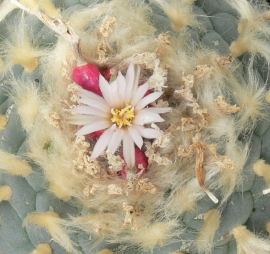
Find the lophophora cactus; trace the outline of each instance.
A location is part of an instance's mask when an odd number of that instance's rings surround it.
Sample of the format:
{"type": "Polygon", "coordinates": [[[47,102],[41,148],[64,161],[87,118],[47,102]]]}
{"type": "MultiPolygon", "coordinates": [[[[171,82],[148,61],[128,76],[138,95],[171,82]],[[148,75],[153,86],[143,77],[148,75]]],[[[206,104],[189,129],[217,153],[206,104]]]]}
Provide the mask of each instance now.
{"type": "Polygon", "coordinates": [[[0,6],[1,45],[0,128],[0,253],[20,253],[86,253],[222,253],[239,254],[270,253],[270,243],[267,237],[270,229],[269,206],[269,115],[268,68],[270,59],[269,50],[269,7],[265,1],[229,0],[155,0],[147,1],[124,0],[98,1],[4,0],[0,6]]]}

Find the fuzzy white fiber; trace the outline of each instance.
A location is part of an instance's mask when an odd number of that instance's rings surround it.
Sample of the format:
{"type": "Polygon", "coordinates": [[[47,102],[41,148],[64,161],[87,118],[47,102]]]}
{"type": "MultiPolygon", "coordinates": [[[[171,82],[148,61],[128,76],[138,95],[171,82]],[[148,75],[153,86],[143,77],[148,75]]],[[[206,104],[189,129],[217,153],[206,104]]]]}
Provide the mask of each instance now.
{"type": "Polygon", "coordinates": [[[15,175],[21,175],[25,177],[32,173],[32,168],[30,164],[26,161],[21,159],[14,155],[10,153],[0,150],[0,170],[2,170],[7,173],[15,175]]]}
{"type": "Polygon", "coordinates": [[[260,1],[254,1],[253,5],[252,2],[244,0],[226,0],[233,8],[239,12],[240,16],[240,20],[238,26],[238,30],[240,34],[238,39],[230,45],[230,49],[231,53],[235,56],[239,56],[246,52],[251,52],[251,60],[253,60],[255,55],[258,54],[265,57],[268,62],[270,61],[270,54],[269,54],[267,38],[268,38],[270,33],[270,29],[268,23],[270,17],[269,12],[267,6],[260,1]]]}
{"type": "Polygon", "coordinates": [[[52,254],[52,249],[49,244],[39,244],[36,249],[32,252],[29,254],[52,254]]]}
{"type": "Polygon", "coordinates": [[[1,186],[0,189],[0,202],[3,201],[10,200],[10,199],[12,195],[12,190],[10,186],[1,186]]]}
{"type": "MultiPolygon", "coordinates": [[[[4,67],[2,72],[9,72],[13,65],[20,65],[28,72],[33,72],[38,66],[40,62],[39,57],[45,54],[45,50],[37,47],[37,42],[34,38],[34,36],[24,24],[25,20],[23,15],[18,20],[14,22],[13,27],[10,27],[10,37],[3,41],[0,46],[0,50],[3,56],[4,60],[4,67]],[[19,22],[19,24],[16,23],[19,22]]],[[[0,10],[3,8],[3,6],[0,6],[0,10]]]]}
{"type": "Polygon", "coordinates": [[[201,230],[198,238],[196,243],[197,249],[199,253],[211,253],[211,251],[213,244],[213,239],[215,235],[215,233],[218,228],[220,223],[220,219],[221,215],[219,211],[215,209],[212,209],[205,214],[204,219],[204,224],[201,230]]]}
{"type": "MultiPolygon", "coordinates": [[[[62,220],[57,213],[49,211],[45,213],[37,213],[39,212],[32,213],[27,216],[23,222],[23,224],[24,228],[27,224],[34,224],[45,228],[50,233],[54,240],[60,244],[62,246],[69,252],[76,253],[78,253],[74,247],[70,239],[69,238],[68,234],[64,229],[62,220]]],[[[50,248],[47,247],[49,246],[45,246],[45,251],[41,252],[43,250],[40,250],[40,253],[50,253],[50,248]]],[[[39,247],[40,249],[44,249],[44,245],[43,247],[39,247]]]]}
{"type": "Polygon", "coordinates": [[[237,245],[237,254],[255,254],[259,253],[262,254],[266,254],[270,252],[270,244],[269,240],[257,236],[251,232],[244,226],[240,226],[232,230],[235,239],[236,237],[237,245]]]}

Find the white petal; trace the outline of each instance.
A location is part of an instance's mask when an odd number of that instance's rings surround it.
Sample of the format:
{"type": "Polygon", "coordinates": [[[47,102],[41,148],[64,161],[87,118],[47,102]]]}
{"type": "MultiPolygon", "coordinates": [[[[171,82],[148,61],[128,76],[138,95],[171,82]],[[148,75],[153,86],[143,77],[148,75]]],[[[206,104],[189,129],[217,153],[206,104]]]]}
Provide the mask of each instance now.
{"type": "Polygon", "coordinates": [[[144,112],[140,111],[135,117],[132,122],[133,124],[140,125],[148,124],[158,122],[163,122],[164,120],[165,119],[161,118],[159,114],[150,112],[144,112]]]}
{"type": "Polygon", "coordinates": [[[140,67],[141,66],[137,65],[130,64],[127,71],[126,78],[126,90],[125,103],[127,103],[129,104],[132,98],[134,91],[137,89],[139,80],[140,72],[140,67]]]}
{"type": "MultiPolygon", "coordinates": [[[[136,126],[137,129],[140,135],[145,138],[151,139],[156,138],[162,135],[162,132],[156,129],[149,128],[145,128],[142,126],[136,126]]],[[[133,126],[135,126],[134,124],[133,126]]]]}
{"type": "Polygon", "coordinates": [[[121,105],[119,106],[124,107],[125,105],[125,100],[126,84],[126,80],[120,71],[119,72],[116,80],[118,84],[118,96],[119,100],[121,103],[121,105]]]}
{"type": "Polygon", "coordinates": [[[100,137],[95,145],[95,146],[92,153],[90,158],[93,159],[97,158],[106,148],[108,144],[110,141],[112,135],[114,131],[115,130],[107,129],[100,137]]]}
{"type": "Polygon", "coordinates": [[[140,72],[141,70],[140,65],[135,65],[134,68],[135,73],[134,76],[134,87],[137,87],[139,84],[140,72]]]}
{"type": "Polygon", "coordinates": [[[150,103],[151,103],[160,97],[163,93],[164,92],[155,92],[153,93],[152,93],[143,98],[137,105],[135,108],[135,111],[138,111],[142,109],[150,103]]]}
{"type": "Polygon", "coordinates": [[[118,110],[121,106],[121,105],[118,94],[118,84],[116,80],[114,81],[110,84],[111,92],[110,96],[112,105],[110,106],[115,109],[117,108],[118,110]]]}
{"type": "Polygon", "coordinates": [[[111,97],[111,89],[110,85],[104,77],[100,74],[99,81],[100,85],[100,89],[105,100],[111,108],[112,106],[113,108],[111,97]]]}
{"type": "Polygon", "coordinates": [[[163,113],[171,112],[172,110],[172,108],[168,107],[148,107],[150,108],[145,108],[140,111],[140,112],[142,111],[156,113],[160,114],[163,113]]]}
{"type": "Polygon", "coordinates": [[[92,99],[97,101],[106,103],[103,97],[100,96],[95,93],[92,92],[84,89],[80,87],[79,87],[77,92],[80,97],[83,98],[87,98],[92,99]]]}
{"type": "Polygon", "coordinates": [[[126,78],[126,92],[125,97],[126,101],[124,102],[129,103],[130,101],[130,99],[133,91],[134,79],[135,72],[134,67],[135,66],[131,63],[128,68],[127,71],[126,76],[125,80],[126,78]]]}
{"type": "Polygon", "coordinates": [[[71,116],[67,117],[67,122],[71,124],[78,125],[88,125],[97,121],[101,121],[106,119],[103,118],[98,116],[84,115],[74,115],[76,116],[71,116]]]}
{"type": "Polygon", "coordinates": [[[97,108],[103,111],[104,112],[110,112],[110,109],[107,103],[106,104],[104,100],[104,102],[100,102],[95,100],[86,98],[87,99],[83,98],[78,100],[79,103],[85,104],[92,107],[97,108]]]}
{"type": "Polygon", "coordinates": [[[87,106],[78,106],[72,109],[71,110],[71,111],[76,112],[82,114],[93,115],[105,117],[110,117],[109,112],[106,112],[102,111],[99,109],[93,107],[87,106]]]}
{"type": "Polygon", "coordinates": [[[135,107],[136,107],[138,103],[144,96],[148,90],[149,86],[148,83],[144,83],[146,84],[139,86],[137,90],[134,95],[135,96],[131,99],[131,103],[130,104],[135,107]]]}
{"type": "Polygon", "coordinates": [[[135,162],[135,150],[134,143],[132,139],[127,130],[126,129],[124,134],[123,141],[123,153],[124,159],[128,167],[131,168],[134,166],[135,162]]]}
{"type": "Polygon", "coordinates": [[[110,150],[113,155],[119,146],[123,138],[124,134],[124,130],[122,129],[117,129],[113,134],[108,145],[108,150],[110,150]]]}
{"type": "Polygon", "coordinates": [[[94,122],[88,125],[83,126],[79,131],[74,134],[80,136],[82,135],[85,135],[96,131],[103,130],[107,128],[112,124],[111,122],[106,120],[104,120],[100,121],[94,122]]]}
{"type": "Polygon", "coordinates": [[[135,126],[130,126],[129,128],[128,126],[128,131],[134,142],[138,147],[140,150],[143,144],[143,140],[141,136],[135,126]]]}

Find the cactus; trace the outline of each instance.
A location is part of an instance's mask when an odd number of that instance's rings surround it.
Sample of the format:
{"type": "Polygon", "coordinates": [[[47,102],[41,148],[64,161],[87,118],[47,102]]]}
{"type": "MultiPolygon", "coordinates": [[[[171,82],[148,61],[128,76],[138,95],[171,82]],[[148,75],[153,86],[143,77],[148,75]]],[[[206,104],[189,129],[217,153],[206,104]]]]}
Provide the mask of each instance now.
{"type": "Polygon", "coordinates": [[[270,253],[270,243],[267,237],[270,231],[269,204],[270,180],[268,174],[270,161],[269,138],[270,129],[269,114],[269,60],[270,10],[266,1],[228,0],[113,0],[109,1],[73,0],[4,0],[0,6],[1,47],[0,76],[0,252],[4,254],[95,253],[145,253],[237,254],[270,253]]]}

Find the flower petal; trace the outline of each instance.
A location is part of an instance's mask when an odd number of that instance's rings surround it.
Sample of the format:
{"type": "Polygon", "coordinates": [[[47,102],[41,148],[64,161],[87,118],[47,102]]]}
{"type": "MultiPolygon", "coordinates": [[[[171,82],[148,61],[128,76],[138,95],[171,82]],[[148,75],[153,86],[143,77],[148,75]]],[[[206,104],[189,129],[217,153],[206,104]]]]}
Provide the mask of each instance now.
{"type": "Polygon", "coordinates": [[[97,121],[101,121],[105,119],[103,118],[98,116],[84,115],[73,115],[75,116],[70,116],[66,118],[68,123],[76,125],[88,125],[92,123],[97,121]]]}
{"type": "Polygon", "coordinates": [[[143,144],[143,140],[136,127],[134,126],[136,125],[128,127],[128,131],[134,142],[138,147],[140,150],[143,144]]]}
{"type": "Polygon", "coordinates": [[[71,110],[71,111],[76,112],[81,114],[94,115],[103,117],[107,117],[109,116],[109,112],[105,112],[99,109],[93,107],[87,106],[78,106],[72,109],[71,110]]]}
{"type": "Polygon", "coordinates": [[[106,148],[108,144],[110,141],[112,135],[114,131],[110,128],[105,131],[104,132],[100,137],[95,145],[95,146],[91,155],[90,159],[94,159],[98,157],[106,148]]]}
{"type": "Polygon", "coordinates": [[[126,90],[125,103],[131,104],[130,103],[131,99],[133,94],[135,90],[136,88],[137,90],[139,80],[140,72],[140,67],[141,66],[137,65],[130,64],[127,71],[126,78],[126,90]]]}
{"type": "Polygon", "coordinates": [[[112,136],[108,145],[108,150],[110,150],[113,155],[115,152],[119,146],[123,138],[124,134],[124,130],[123,129],[119,129],[115,131],[112,136]]]}
{"type": "Polygon", "coordinates": [[[77,93],[81,98],[85,98],[92,99],[97,101],[102,102],[106,104],[106,102],[103,97],[100,96],[90,91],[84,89],[80,87],[78,87],[77,92],[77,93]]]}
{"type": "Polygon", "coordinates": [[[138,88],[137,87],[139,84],[140,72],[141,70],[140,65],[135,65],[134,68],[135,73],[134,76],[134,85],[133,83],[134,87],[134,88],[138,88]]]}
{"type": "Polygon", "coordinates": [[[85,104],[92,107],[97,108],[103,111],[104,112],[110,112],[110,109],[107,103],[100,102],[95,100],[86,98],[83,98],[78,100],[79,103],[85,104]]]}
{"type": "Polygon", "coordinates": [[[126,80],[120,71],[119,71],[116,81],[118,84],[118,97],[121,104],[120,107],[124,107],[125,105],[125,101],[126,85],[126,80]]]}
{"type": "Polygon", "coordinates": [[[132,122],[133,124],[140,125],[148,124],[158,122],[163,122],[164,120],[165,119],[161,118],[159,114],[150,112],[146,112],[140,111],[139,113],[135,115],[135,117],[132,122]]]}
{"type": "Polygon", "coordinates": [[[111,107],[115,109],[117,108],[119,109],[121,105],[118,94],[118,84],[116,80],[114,81],[110,84],[111,94],[110,93],[111,104],[112,102],[111,107]]]}
{"type": "Polygon", "coordinates": [[[130,101],[131,96],[133,91],[134,79],[135,72],[134,68],[134,64],[131,63],[128,68],[127,71],[125,79],[126,79],[126,90],[125,99],[126,99],[125,103],[129,103],[130,101]]]}
{"type": "Polygon", "coordinates": [[[142,85],[138,87],[138,88],[134,95],[133,99],[132,99],[130,104],[135,107],[136,107],[139,101],[141,101],[141,100],[144,96],[148,90],[149,86],[148,83],[146,83],[142,85]]]}
{"type": "Polygon", "coordinates": [[[123,156],[126,163],[129,168],[132,168],[134,166],[135,162],[135,150],[134,143],[128,131],[126,130],[125,129],[123,140],[123,156]]]}
{"type": "Polygon", "coordinates": [[[106,79],[101,75],[100,76],[99,80],[100,84],[100,89],[105,100],[112,109],[113,105],[111,98],[111,89],[110,85],[106,79]]]}
{"type": "Polygon", "coordinates": [[[139,102],[135,108],[135,111],[139,111],[149,104],[150,103],[151,103],[160,97],[163,93],[164,92],[155,92],[153,93],[152,93],[145,97],[139,102]]]}
{"type": "Polygon", "coordinates": [[[156,138],[162,135],[162,132],[156,129],[150,128],[145,128],[142,126],[136,126],[137,129],[140,135],[145,138],[151,139],[156,138]]]}
{"type": "Polygon", "coordinates": [[[82,136],[80,135],[85,135],[93,132],[105,129],[109,127],[112,123],[110,121],[106,120],[100,120],[102,121],[97,121],[92,123],[88,125],[83,126],[80,130],[75,133],[75,135],[82,136]]]}

